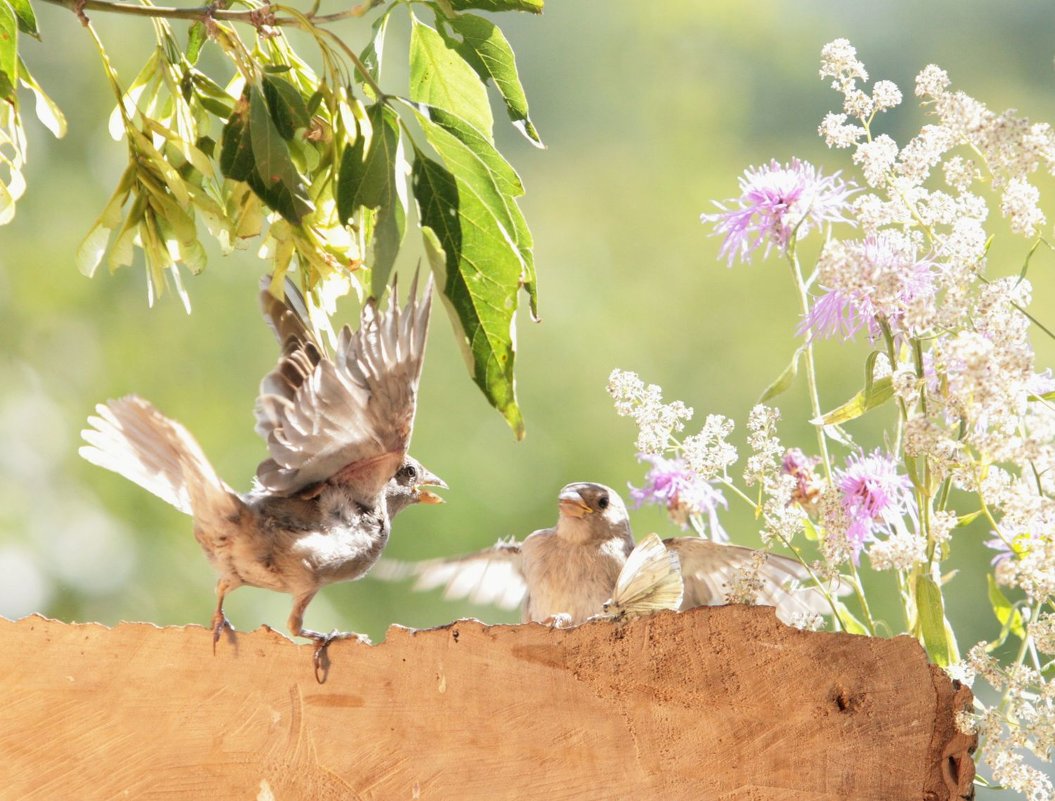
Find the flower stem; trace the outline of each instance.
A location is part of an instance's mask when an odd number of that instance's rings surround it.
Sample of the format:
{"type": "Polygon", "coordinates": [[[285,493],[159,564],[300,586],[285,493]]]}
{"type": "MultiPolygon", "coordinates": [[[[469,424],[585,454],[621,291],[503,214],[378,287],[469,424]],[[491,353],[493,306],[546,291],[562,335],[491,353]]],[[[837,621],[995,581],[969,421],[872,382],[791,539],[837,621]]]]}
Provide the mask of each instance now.
{"type": "Polygon", "coordinates": [[[743,500],[755,510],[756,516],[759,512],[759,504],[744,492],[731,481],[727,478],[720,478],[719,481],[722,485],[734,493],[734,495],[743,500]]]}
{"type": "Polygon", "coordinates": [[[809,575],[815,587],[820,591],[831,608],[833,613],[833,618],[835,622],[841,630],[845,630],[845,626],[840,618],[838,608],[828,588],[816,574],[810,565],[802,556],[798,548],[797,548],[781,534],[777,533],[776,536],[779,541],[793,553],[799,562],[805,569],[809,575]]]}
{"type": "Polygon", "coordinates": [[[862,586],[857,567],[853,560],[849,560],[850,570],[853,579],[852,583],[856,596],[861,607],[864,618],[864,622],[871,636],[876,636],[876,629],[875,622],[862,586]]]}
{"type": "MultiPolygon", "coordinates": [[[[814,420],[820,420],[822,414],[820,405],[812,343],[811,339],[807,337],[804,350],[807,380],[812,413],[814,420]]],[[[804,317],[809,315],[810,309],[809,296],[798,258],[793,252],[788,252],[788,259],[799,294],[800,302],[804,317]]],[[[819,450],[828,484],[832,485],[832,468],[823,425],[819,424],[816,427],[819,450]]]]}

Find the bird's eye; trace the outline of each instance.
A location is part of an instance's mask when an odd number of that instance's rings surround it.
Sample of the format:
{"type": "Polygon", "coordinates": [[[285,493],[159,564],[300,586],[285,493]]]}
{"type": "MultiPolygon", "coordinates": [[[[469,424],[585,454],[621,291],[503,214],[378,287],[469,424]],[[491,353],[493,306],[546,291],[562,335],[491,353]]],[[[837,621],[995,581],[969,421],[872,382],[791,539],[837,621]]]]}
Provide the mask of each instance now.
{"type": "Polygon", "coordinates": [[[417,475],[417,469],[412,465],[409,464],[402,467],[397,474],[400,478],[413,480],[417,475]]]}
{"type": "Polygon", "coordinates": [[[598,507],[603,510],[609,507],[609,499],[607,495],[602,495],[598,501],[598,507]]]}

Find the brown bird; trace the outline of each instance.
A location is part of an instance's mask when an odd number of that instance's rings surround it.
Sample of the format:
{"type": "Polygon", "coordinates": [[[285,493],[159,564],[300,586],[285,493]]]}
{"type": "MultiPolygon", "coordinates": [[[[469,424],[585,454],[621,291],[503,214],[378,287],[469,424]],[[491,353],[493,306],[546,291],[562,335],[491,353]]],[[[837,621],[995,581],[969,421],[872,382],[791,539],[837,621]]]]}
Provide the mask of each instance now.
{"type": "Polygon", "coordinates": [[[304,298],[289,284],[283,302],[271,295],[265,278],[261,297],[265,315],[284,348],[276,368],[263,379],[256,406],[257,430],[265,439],[271,456],[259,465],[252,490],[239,494],[220,479],[190,432],[139,397],[130,396],[99,405],[82,436],[89,444],[79,450],[84,459],[122,475],[193,517],[195,536],[219,576],[216,589],[218,600],[212,622],[214,648],[224,628],[231,628],[222,610],[225,595],[243,584],[292,594],[294,601],[288,624],[291,634],[316,640],[316,667],[321,649],[340,633],[323,634],[303,627],[304,611],[321,586],[360,577],[377,561],[389,538],[392,517],[412,502],[437,503],[443,500],[423,487],[446,485],[408,454],[430,313],[432,282],[430,277],[422,297],[417,297],[415,280],[407,306],[400,310],[394,286],[388,310],[380,312],[372,300],[364,304],[359,331],[343,327],[332,359],[310,328],[304,298]]]}
{"type": "MultiPolygon", "coordinates": [[[[621,497],[611,488],[596,483],[576,483],[565,486],[558,496],[559,517],[555,527],[534,532],[521,542],[509,540],[464,556],[411,563],[383,559],[371,575],[386,580],[400,580],[414,575],[416,591],[444,587],[446,599],[467,598],[474,602],[512,609],[522,605],[523,620],[562,625],[576,625],[605,612],[605,603],[612,597],[619,574],[634,546],[627,510],[621,497]]],[[[680,537],[663,540],[667,549],[677,555],[684,584],[681,609],[726,603],[731,583],[757,559],[762,565],[757,572],[756,603],[775,606],[779,618],[790,624],[805,615],[831,612],[821,591],[799,585],[808,578],[808,571],[795,560],[745,547],[712,542],[698,537],[680,537]]]]}

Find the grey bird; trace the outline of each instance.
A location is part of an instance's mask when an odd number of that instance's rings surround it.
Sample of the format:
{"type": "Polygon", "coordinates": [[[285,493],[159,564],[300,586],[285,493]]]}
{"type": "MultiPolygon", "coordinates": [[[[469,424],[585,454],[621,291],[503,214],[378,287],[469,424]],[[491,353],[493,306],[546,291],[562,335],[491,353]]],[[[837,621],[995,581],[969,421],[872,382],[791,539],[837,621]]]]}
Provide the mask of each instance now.
{"type": "Polygon", "coordinates": [[[389,538],[392,517],[412,503],[440,503],[442,499],[424,487],[446,485],[408,454],[428,327],[432,287],[431,277],[419,298],[416,278],[406,308],[399,309],[394,286],[388,310],[380,312],[372,300],[364,304],[359,331],[342,328],[332,358],[311,330],[303,297],[289,284],[283,301],[268,293],[266,278],[261,296],[265,315],[284,348],[277,365],[262,381],[255,412],[257,430],[266,440],[270,456],[259,465],[252,490],[241,495],[220,479],[191,433],[141,398],[129,396],[97,406],[97,416],[90,417],[80,454],[88,461],[122,475],[193,517],[195,536],[219,576],[216,588],[218,599],[212,621],[214,650],[224,628],[231,628],[222,610],[225,595],[243,584],[292,594],[294,603],[288,622],[290,633],[316,641],[316,668],[321,649],[340,633],[323,634],[303,627],[304,610],[323,585],[360,578],[379,558],[389,538]]]}
{"type": "MultiPolygon", "coordinates": [[[[400,580],[414,576],[416,591],[444,587],[446,599],[462,598],[507,609],[522,607],[523,620],[559,625],[577,625],[592,617],[605,614],[605,604],[612,596],[621,570],[634,547],[628,512],[622,499],[613,489],[597,483],[575,483],[565,486],[558,496],[559,517],[555,527],[534,532],[521,542],[506,539],[487,549],[458,557],[412,563],[383,559],[371,575],[384,580],[400,580]]],[[[809,572],[795,560],[773,554],[760,555],[755,549],[709,541],[699,537],[679,537],[662,540],[667,549],[677,555],[684,584],[681,609],[726,603],[730,583],[756,559],[765,558],[757,574],[756,603],[775,606],[778,618],[790,624],[803,615],[831,612],[822,593],[814,588],[801,586],[809,572]]]]}

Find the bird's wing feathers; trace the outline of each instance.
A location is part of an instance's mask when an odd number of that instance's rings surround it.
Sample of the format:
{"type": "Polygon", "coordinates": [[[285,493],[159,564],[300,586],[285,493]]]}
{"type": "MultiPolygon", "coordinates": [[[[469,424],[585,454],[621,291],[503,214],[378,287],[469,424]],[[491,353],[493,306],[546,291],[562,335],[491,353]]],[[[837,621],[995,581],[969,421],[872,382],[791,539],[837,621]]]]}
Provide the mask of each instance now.
{"type": "Polygon", "coordinates": [[[417,578],[413,589],[420,591],[443,587],[445,599],[468,599],[474,603],[494,605],[504,609],[514,609],[522,603],[527,593],[527,588],[521,567],[521,544],[514,541],[500,541],[492,547],[459,557],[435,559],[419,562],[404,562],[382,558],[369,575],[383,580],[397,581],[412,577],[417,578]]]}
{"type": "Polygon", "coordinates": [[[381,312],[371,300],[364,306],[358,332],[346,327],[340,333],[334,358],[314,358],[320,347],[313,337],[297,340],[292,304],[283,311],[267,314],[277,331],[294,331],[285,341],[292,344],[273,371],[264,378],[257,403],[257,429],[267,440],[271,457],[260,464],[257,476],[263,486],[278,494],[291,494],[317,482],[329,479],[354,483],[364,496],[376,496],[398,468],[409,444],[415,411],[417,388],[423,361],[431,301],[432,281],[429,277],[423,296],[417,297],[416,278],[406,307],[400,308],[394,294],[388,310],[381,312]]]}
{"type": "Polygon", "coordinates": [[[683,588],[679,558],[675,551],[667,549],[663,541],[655,534],[649,534],[631,552],[619,574],[612,597],[605,605],[606,614],[622,617],[634,617],[649,614],[662,609],[678,610],[682,604],[683,588]]]}
{"type": "Polygon", "coordinates": [[[307,304],[302,294],[291,279],[285,278],[283,285],[284,294],[282,298],[276,297],[272,291],[272,281],[270,276],[264,276],[261,280],[260,302],[265,321],[274,333],[285,354],[301,343],[311,343],[320,356],[325,352],[310,322],[310,316],[307,304]]]}
{"type": "MultiPolygon", "coordinates": [[[[697,537],[682,537],[665,540],[667,547],[680,556],[685,589],[684,609],[692,606],[721,604],[725,602],[728,584],[734,577],[737,571],[748,567],[756,550],[746,547],[717,543],[697,537]]],[[[810,577],[805,567],[789,558],[769,553],[758,574],[761,585],[756,599],[757,603],[775,606],[779,618],[785,622],[791,622],[802,615],[830,613],[830,608],[822,593],[815,587],[802,585],[810,577]]],[[[835,594],[842,594],[842,588],[836,588],[835,594]]]]}

